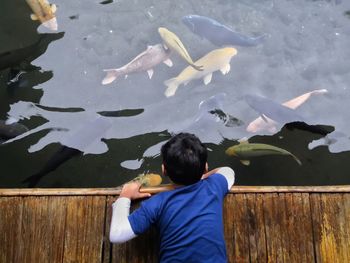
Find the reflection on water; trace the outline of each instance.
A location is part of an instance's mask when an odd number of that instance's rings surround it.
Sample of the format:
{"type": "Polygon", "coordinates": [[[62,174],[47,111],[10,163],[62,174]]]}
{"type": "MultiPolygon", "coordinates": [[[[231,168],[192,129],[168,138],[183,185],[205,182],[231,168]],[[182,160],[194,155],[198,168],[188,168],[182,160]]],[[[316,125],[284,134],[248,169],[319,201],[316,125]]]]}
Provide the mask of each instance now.
{"type": "Polygon", "coordinates": [[[255,1],[165,1],[161,2],[132,0],[91,2],[87,1],[56,2],[40,7],[37,0],[19,1],[5,0],[0,10],[0,125],[1,187],[95,187],[119,185],[144,172],[160,172],[159,148],[174,133],[185,131],[197,134],[210,148],[209,159],[210,166],[231,165],[236,171],[238,184],[259,185],[297,185],[348,184],[350,180],[346,174],[350,148],[348,110],[350,74],[349,69],[350,50],[349,1],[314,1],[255,1]],[[241,165],[240,159],[224,154],[227,148],[237,144],[244,137],[251,143],[261,143],[275,146],[294,154],[302,163],[301,167],[291,158],[271,155],[252,157],[249,166],[241,165]],[[103,70],[115,68],[106,74],[103,70]],[[160,66],[161,61],[170,67],[160,66]]]}

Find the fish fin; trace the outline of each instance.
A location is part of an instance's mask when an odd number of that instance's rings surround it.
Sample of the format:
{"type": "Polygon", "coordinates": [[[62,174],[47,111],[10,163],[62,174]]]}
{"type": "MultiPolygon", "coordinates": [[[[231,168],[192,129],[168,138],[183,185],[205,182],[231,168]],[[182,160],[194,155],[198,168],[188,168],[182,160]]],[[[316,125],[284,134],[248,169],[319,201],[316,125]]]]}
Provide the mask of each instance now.
{"type": "Polygon", "coordinates": [[[247,166],[250,165],[250,160],[240,160],[240,161],[242,164],[247,166]]]}
{"type": "Polygon", "coordinates": [[[223,75],[226,75],[230,70],[230,64],[229,63],[225,65],[220,69],[220,70],[223,75]]]}
{"type": "Polygon", "coordinates": [[[292,153],[292,156],[297,163],[298,163],[301,167],[302,163],[299,158],[298,158],[294,155],[292,153]]]}
{"type": "Polygon", "coordinates": [[[147,72],[150,80],[152,78],[154,71],[153,69],[151,69],[147,70],[147,72]]]}
{"type": "Polygon", "coordinates": [[[165,50],[169,50],[169,47],[164,43],[163,42],[163,47],[165,50]]]}
{"type": "Polygon", "coordinates": [[[173,63],[169,58],[163,61],[163,63],[169,67],[172,67],[173,65],[173,63]]]}
{"type": "Polygon", "coordinates": [[[205,85],[208,85],[211,81],[212,77],[212,73],[211,73],[207,75],[206,75],[203,80],[205,85]]]}
{"type": "Polygon", "coordinates": [[[244,137],[238,140],[240,144],[249,144],[248,138],[246,137],[244,137]]]}
{"type": "Polygon", "coordinates": [[[167,80],[163,83],[167,86],[167,88],[165,92],[165,96],[168,97],[175,95],[177,89],[179,84],[178,83],[177,79],[176,78],[172,78],[172,79],[167,80]]]}
{"type": "Polygon", "coordinates": [[[57,6],[54,4],[52,4],[51,6],[51,10],[54,14],[57,10],[57,6]]]}
{"type": "Polygon", "coordinates": [[[203,71],[203,66],[198,66],[194,64],[190,64],[192,67],[198,71],[203,71]]]}
{"type": "Polygon", "coordinates": [[[264,116],[266,115],[261,114],[261,118],[267,123],[268,123],[268,121],[266,117],[264,116]]]}
{"type": "Polygon", "coordinates": [[[35,21],[36,20],[38,20],[38,18],[35,14],[31,14],[30,17],[31,19],[35,21]]]}
{"type": "Polygon", "coordinates": [[[103,85],[110,84],[112,82],[120,75],[117,69],[105,69],[104,71],[108,72],[107,73],[107,74],[103,80],[102,79],[102,83],[103,85]]]}

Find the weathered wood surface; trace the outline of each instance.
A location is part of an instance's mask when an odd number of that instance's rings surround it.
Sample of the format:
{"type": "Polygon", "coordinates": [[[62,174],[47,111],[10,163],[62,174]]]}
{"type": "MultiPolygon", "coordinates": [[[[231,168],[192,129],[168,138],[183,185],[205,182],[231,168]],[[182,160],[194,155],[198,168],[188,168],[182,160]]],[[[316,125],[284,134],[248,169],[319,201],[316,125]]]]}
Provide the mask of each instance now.
{"type": "MultiPolygon", "coordinates": [[[[350,262],[350,188],[347,193],[344,187],[337,188],[333,194],[327,186],[324,193],[320,187],[310,188],[310,193],[303,187],[295,187],[293,192],[289,187],[275,187],[253,192],[248,187],[237,187],[225,198],[224,209],[224,226],[228,257],[230,262],[350,262]]],[[[64,195],[50,191],[39,189],[33,195],[29,195],[24,188],[22,193],[17,189],[9,194],[3,188],[0,192],[0,262],[147,262],[156,262],[158,247],[156,229],[151,229],[148,233],[122,245],[109,244],[108,237],[112,203],[117,197],[118,189],[78,189],[76,195],[72,189],[63,189],[64,195]],[[89,192],[93,190],[96,195],[89,192]]]]}

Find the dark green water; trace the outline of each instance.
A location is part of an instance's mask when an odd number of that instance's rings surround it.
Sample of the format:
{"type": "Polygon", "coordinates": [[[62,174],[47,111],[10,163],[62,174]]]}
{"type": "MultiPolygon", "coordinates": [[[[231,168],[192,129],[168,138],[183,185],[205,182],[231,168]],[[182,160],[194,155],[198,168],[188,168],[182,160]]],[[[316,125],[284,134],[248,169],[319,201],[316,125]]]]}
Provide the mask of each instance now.
{"type": "Polygon", "coordinates": [[[96,1],[56,1],[58,31],[51,31],[30,18],[31,10],[25,1],[2,0],[0,10],[0,121],[12,117],[29,130],[0,145],[0,187],[29,187],[23,180],[60,160],[57,169],[44,173],[36,187],[110,187],[119,185],[144,172],[160,172],[159,147],[173,133],[188,131],[196,134],[209,146],[209,167],[230,165],[236,172],[236,183],[243,185],[310,185],[349,184],[350,148],[349,132],[350,36],[349,1],[315,1],[256,1],[149,1],[141,0],[109,1],[103,4],[96,1]],[[164,97],[165,86],[163,82],[178,75],[187,65],[179,56],[171,55],[174,66],[170,68],[162,64],[155,67],[153,79],[149,79],[146,72],[130,74],[127,79],[119,78],[110,85],[102,85],[103,69],[121,67],[149,46],[162,42],[157,30],[161,25],[176,33],[183,42],[193,58],[197,59],[218,47],[194,34],[182,23],[181,18],[191,13],[213,18],[247,36],[266,36],[261,44],[250,47],[235,46],[238,53],[231,60],[231,70],[226,76],[215,71],[210,84],[204,85],[202,80],[194,80],[179,88],[174,97],[164,97]],[[247,131],[247,125],[260,115],[241,98],[246,94],[260,95],[281,103],[316,89],[327,89],[327,93],[313,96],[295,111],[306,118],[313,128],[298,127],[282,123],[276,124],[276,132],[262,131],[252,133],[247,131]],[[267,156],[252,158],[250,167],[242,165],[237,158],[224,155],[225,149],[244,137],[254,142],[271,144],[285,149],[296,155],[303,162],[301,167],[289,156],[267,156]],[[199,109],[200,103],[210,101],[213,95],[220,111],[199,109]],[[315,126],[330,133],[326,136],[315,131],[315,126]]]}

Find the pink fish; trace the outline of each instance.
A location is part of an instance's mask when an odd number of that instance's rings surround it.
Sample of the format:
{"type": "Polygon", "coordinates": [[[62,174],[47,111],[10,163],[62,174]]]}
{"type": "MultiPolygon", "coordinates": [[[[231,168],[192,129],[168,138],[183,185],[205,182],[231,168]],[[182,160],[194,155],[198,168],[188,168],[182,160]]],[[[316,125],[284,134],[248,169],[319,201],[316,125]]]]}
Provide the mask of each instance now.
{"type": "MultiPolygon", "coordinates": [[[[268,117],[264,116],[266,120],[266,121],[261,117],[256,118],[255,120],[250,123],[249,124],[246,129],[249,133],[250,132],[254,133],[259,131],[266,130],[272,133],[276,132],[276,122],[268,117]]],[[[329,92],[325,89],[321,89],[317,90],[314,90],[292,99],[281,104],[291,109],[295,109],[305,102],[313,95],[319,94],[323,94],[329,92]]]]}
{"type": "Polygon", "coordinates": [[[104,69],[107,73],[106,77],[102,80],[102,84],[105,85],[110,83],[114,81],[117,77],[125,75],[126,76],[131,73],[147,71],[149,78],[151,79],[153,75],[153,67],[157,65],[162,62],[166,64],[166,65],[170,67],[173,65],[171,60],[169,59],[170,51],[164,49],[161,43],[153,46],[148,46],[147,49],[132,60],[127,64],[119,68],[113,69],[104,69]]]}

